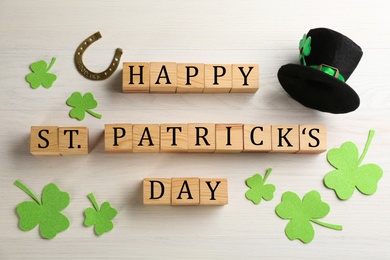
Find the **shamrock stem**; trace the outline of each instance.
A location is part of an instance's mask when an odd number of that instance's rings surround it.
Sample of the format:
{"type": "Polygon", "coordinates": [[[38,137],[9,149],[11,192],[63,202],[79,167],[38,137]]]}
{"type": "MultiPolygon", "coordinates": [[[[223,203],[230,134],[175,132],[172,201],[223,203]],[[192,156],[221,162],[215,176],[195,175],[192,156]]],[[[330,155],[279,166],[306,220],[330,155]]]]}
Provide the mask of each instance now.
{"type": "Polygon", "coordinates": [[[374,130],[370,130],[369,133],[369,135],[362,154],[360,158],[359,157],[358,165],[360,165],[366,155],[366,153],[367,153],[372,140],[374,136],[375,132],[374,130]]]}
{"type": "Polygon", "coordinates": [[[87,109],[86,112],[95,117],[101,119],[102,117],[102,115],[94,112],[90,110],[87,109]]]}
{"type": "Polygon", "coordinates": [[[94,193],[90,193],[88,196],[88,197],[92,203],[94,207],[96,210],[97,211],[99,212],[100,211],[99,206],[93,194],[94,193]]]}
{"type": "Polygon", "coordinates": [[[322,226],[328,228],[341,231],[342,230],[342,226],[341,225],[337,225],[325,223],[314,219],[309,220],[312,221],[312,222],[322,226]]]}
{"type": "Polygon", "coordinates": [[[50,64],[47,69],[46,71],[48,72],[52,67],[54,64],[56,60],[56,59],[57,58],[53,57],[50,64]]]}
{"type": "Polygon", "coordinates": [[[266,174],[265,174],[263,182],[265,183],[268,177],[272,171],[272,168],[268,168],[266,174]]]}
{"type": "Polygon", "coordinates": [[[37,198],[35,194],[22,183],[18,180],[16,180],[14,184],[16,186],[22,190],[27,194],[40,205],[41,205],[41,201],[37,198]]]}

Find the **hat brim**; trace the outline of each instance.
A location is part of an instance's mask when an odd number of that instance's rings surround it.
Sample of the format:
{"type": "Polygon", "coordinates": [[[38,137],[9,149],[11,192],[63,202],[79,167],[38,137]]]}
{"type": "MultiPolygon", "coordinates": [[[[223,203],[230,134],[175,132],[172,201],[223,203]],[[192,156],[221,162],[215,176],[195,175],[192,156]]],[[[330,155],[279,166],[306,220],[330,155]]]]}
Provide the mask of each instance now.
{"type": "Polygon", "coordinates": [[[320,111],[338,114],[339,113],[347,113],[356,110],[360,104],[360,99],[356,92],[348,85],[340,80],[325,73],[319,70],[298,64],[287,64],[280,68],[277,75],[280,83],[288,94],[303,105],[310,108],[316,109],[320,111]]]}

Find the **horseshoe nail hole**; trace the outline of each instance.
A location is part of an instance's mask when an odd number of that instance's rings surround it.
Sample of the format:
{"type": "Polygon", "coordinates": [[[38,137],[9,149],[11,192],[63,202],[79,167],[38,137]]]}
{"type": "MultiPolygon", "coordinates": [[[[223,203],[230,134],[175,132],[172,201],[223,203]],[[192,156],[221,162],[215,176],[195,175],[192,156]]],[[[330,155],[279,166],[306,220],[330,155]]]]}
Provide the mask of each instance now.
{"type": "Polygon", "coordinates": [[[111,67],[110,69],[109,67],[109,71],[112,71],[111,67]]]}
{"type": "Polygon", "coordinates": [[[114,63],[111,65],[115,66],[117,64],[114,63]]]}
{"type": "Polygon", "coordinates": [[[107,72],[105,72],[104,75],[107,75],[107,72]]]}
{"type": "Polygon", "coordinates": [[[87,42],[85,40],[84,44],[87,45],[87,42]]]}
{"type": "Polygon", "coordinates": [[[89,41],[92,41],[92,38],[89,38],[89,41]]]}
{"type": "Polygon", "coordinates": [[[115,58],[115,61],[118,61],[118,58],[115,58]]]}
{"type": "Polygon", "coordinates": [[[78,52],[77,55],[80,55],[82,53],[78,52]]]}
{"type": "Polygon", "coordinates": [[[83,50],[83,47],[80,47],[80,50],[83,50]]]}

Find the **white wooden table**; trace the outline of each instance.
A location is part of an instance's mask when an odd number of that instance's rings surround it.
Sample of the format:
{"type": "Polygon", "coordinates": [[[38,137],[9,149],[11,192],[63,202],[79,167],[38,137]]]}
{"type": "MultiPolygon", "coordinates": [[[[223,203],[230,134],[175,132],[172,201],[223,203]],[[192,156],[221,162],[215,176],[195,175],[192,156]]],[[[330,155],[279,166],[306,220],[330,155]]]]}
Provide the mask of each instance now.
{"type": "Polygon", "coordinates": [[[0,85],[2,93],[0,97],[1,132],[0,137],[0,259],[126,259],[130,258],[259,259],[385,259],[390,257],[390,202],[390,180],[388,176],[390,164],[390,84],[388,64],[390,58],[389,1],[154,1],[41,1],[1,0],[0,5],[0,85]],[[322,184],[325,174],[333,169],[326,160],[326,155],[262,154],[110,154],[104,153],[103,130],[105,123],[186,123],[190,122],[288,124],[323,124],[327,126],[328,148],[338,147],[345,141],[354,141],[362,152],[370,128],[377,131],[365,160],[380,165],[385,172],[374,196],[364,196],[357,191],[350,200],[341,201],[322,184]],[[98,82],[87,80],[77,72],[73,63],[74,52],[80,41],[99,30],[103,37],[89,48],[84,55],[85,66],[94,71],[101,71],[107,67],[117,46],[125,50],[121,61],[160,61],[214,63],[260,63],[260,90],[255,94],[166,95],[150,94],[121,94],[121,70],[116,71],[110,79],[98,82]],[[280,86],[276,74],[280,66],[297,60],[297,45],[304,32],[317,27],[328,27],[347,35],[362,47],[364,54],[361,62],[348,82],[361,97],[361,106],[356,112],[343,115],[326,114],[305,108],[288,96],[280,86]],[[146,177],[175,177],[179,176],[226,177],[229,181],[229,205],[221,207],[163,207],[143,206],[141,180],[146,177]],[[13,184],[18,178],[38,194],[47,183],[54,182],[71,196],[70,206],[64,210],[72,225],[53,240],[43,240],[36,229],[25,233],[18,228],[17,203],[31,199],[13,184]],[[284,192],[291,190],[302,196],[312,190],[318,190],[332,209],[324,221],[344,225],[341,232],[315,226],[316,236],[310,244],[289,240],[283,232],[287,222],[276,216],[275,208],[284,192]],[[90,130],[91,153],[86,156],[54,157],[34,157],[29,152],[29,134],[31,125],[87,126],[90,130]],[[92,206],[87,196],[91,191],[100,202],[109,201],[118,209],[114,230],[100,237],[95,236],[92,229],[83,226],[83,209],[92,206]],[[273,200],[256,205],[245,199],[245,179],[256,173],[264,174],[268,166],[274,169],[268,181],[278,187],[273,200]],[[92,92],[100,103],[95,111],[104,115],[101,120],[88,116],[80,122],[68,116],[70,108],[64,102],[75,91],[92,92]],[[42,59],[48,61],[55,56],[57,61],[52,70],[59,77],[51,89],[31,89],[25,79],[31,63],[42,59]]]}

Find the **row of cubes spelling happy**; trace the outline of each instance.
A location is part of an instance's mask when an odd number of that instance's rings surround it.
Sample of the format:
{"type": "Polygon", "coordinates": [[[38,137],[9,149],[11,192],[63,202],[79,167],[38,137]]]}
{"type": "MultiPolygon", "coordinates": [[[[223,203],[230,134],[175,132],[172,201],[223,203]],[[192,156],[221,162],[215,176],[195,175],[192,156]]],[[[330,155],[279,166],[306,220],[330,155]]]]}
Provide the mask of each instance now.
{"type": "Polygon", "coordinates": [[[161,62],[124,62],[122,76],[123,76],[122,89],[124,93],[215,93],[253,93],[257,91],[259,87],[259,66],[256,64],[212,64],[161,62]]]}
{"type": "MultiPolygon", "coordinates": [[[[218,153],[263,152],[302,153],[320,153],[326,151],[326,129],[324,125],[274,125],[248,124],[229,124],[192,123],[188,124],[106,124],[104,132],[105,152],[122,152],[126,153],[137,152],[172,152],[181,153],[185,152],[218,153]]],[[[88,127],[83,127],[32,126],[30,137],[30,152],[35,155],[56,155],[79,154],[88,154],[88,127]]]]}

